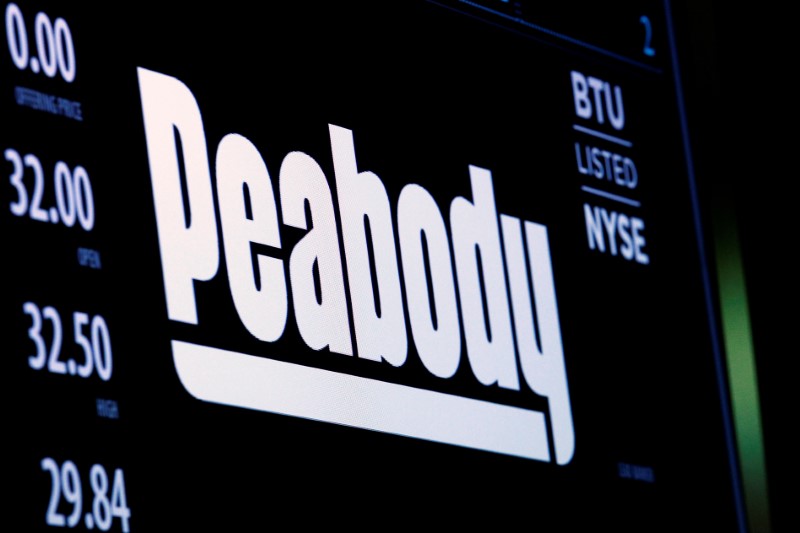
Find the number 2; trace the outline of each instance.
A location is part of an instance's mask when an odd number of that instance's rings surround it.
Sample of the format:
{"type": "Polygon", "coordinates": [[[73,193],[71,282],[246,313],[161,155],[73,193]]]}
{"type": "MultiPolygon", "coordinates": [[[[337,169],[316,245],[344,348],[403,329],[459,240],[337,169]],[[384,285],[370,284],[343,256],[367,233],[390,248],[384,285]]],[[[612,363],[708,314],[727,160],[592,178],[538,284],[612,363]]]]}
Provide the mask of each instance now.
{"type": "Polygon", "coordinates": [[[52,526],[63,527],[65,524],[65,518],[62,514],[58,513],[58,506],[60,498],[60,487],[61,487],[58,464],[53,459],[48,457],[41,461],[41,469],[47,471],[51,474],[51,494],[46,515],[46,523],[52,526]]]}
{"type": "Polygon", "coordinates": [[[640,23],[644,24],[645,30],[645,38],[644,43],[643,52],[646,56],[651,57],[655,55],[655,51],[650,45],[652,38],[652,29],[650,19],[646,15],[640,16],[640,23]]]}

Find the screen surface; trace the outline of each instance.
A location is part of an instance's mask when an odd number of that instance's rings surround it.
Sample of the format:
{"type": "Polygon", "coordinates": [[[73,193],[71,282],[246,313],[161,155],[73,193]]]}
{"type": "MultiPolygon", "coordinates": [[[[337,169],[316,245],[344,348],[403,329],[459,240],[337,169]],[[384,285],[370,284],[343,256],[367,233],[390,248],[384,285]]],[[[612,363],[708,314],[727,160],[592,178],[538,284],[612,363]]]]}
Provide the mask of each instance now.
{"type": "Polygon", "coordinates": [[[170,9],[151,1],[101,21],[94,8],[46,2],[7,3],[4,8],[7,52],[2,62],[2,186],[0,218],[9,259],[2,303],[7,326],[7,390],[14,390],[14,520],[21,528],[143,531],[215,527],[246,531],[284,520],[315,525],[346,522],[365,527],[373,511],[391,522],[414,525],[423,511],[442,523],[527,523],[566,530],[592,522],[630,531],[701,523],[732,531],[743,525],[714,287],[687,135],[671,14],[661,1],[614,7],[551,7],[500,1],[417,2],[392,5],[270,6],[265,14],[234,3],[213,11],[170,9]]]}

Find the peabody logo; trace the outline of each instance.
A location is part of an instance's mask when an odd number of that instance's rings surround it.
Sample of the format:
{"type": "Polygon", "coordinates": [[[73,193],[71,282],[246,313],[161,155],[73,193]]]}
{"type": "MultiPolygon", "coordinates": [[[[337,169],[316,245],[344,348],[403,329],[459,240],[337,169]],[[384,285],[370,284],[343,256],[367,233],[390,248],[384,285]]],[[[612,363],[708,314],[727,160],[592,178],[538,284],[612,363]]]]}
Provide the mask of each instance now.
{"type": "Polygon", "coordinates": [[[574,433],[546,227],[497,212],[490,170],[469,166],[472,199],[456,196],[449,206],[449,229],[433,196],[419,184],[408,184],[401,190],[396,207],[396,229],[389,198],[378,174],[358,169],[353,133],[346,128],[328,125],[338,202],[334,205],[328,179],[313,157],[298,151],[286,154],[274,182],[257,148],[243,136],[229,133],[218,143],[213,180],[200,110],[191,91],[177,78],[139,68],[138,75],[169,319],[199,326],[194,284],[217,276],[222,242],[230,292],[239,320],[254,337],[269,344],[284,335],[290,296],[298,330],[307,347],[399,367],[407,363],[409,335],[424,368],[442,381],[454,376],[462,361],[462,326],[467,359],[472,373],[480,384],[546,397],[555,450],[549,448],[545,416],[542,412],[361,377],[175,340],[171,341],[178,376],[191,395],[206,401],[335,423],[540,460],[568,464],[574,453],[574,433]],[[307,231],[289,253],[281,250],[281,224],[307,231]]]}

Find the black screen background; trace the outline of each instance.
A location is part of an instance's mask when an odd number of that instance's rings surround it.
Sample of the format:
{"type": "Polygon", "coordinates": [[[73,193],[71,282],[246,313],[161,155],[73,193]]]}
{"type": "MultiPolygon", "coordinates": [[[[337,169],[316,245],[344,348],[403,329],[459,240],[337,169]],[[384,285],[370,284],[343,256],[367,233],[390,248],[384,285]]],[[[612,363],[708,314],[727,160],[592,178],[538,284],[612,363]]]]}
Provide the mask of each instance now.
{"type": "MultiPolygon", "coordinates": [[[[64,89],[3,63],[5,80],[83,101],[86,119],[80,124],[14,106],[10,96],[3,103],[3,146],[37,154],[48,165],[61,158],[81,162],[93,176],[98,223],[91,235],[3,215],[8,250],[16,250],[4,303],[10,342],[6,377],[13,434],[14,522],[24,531],[43,527],[50,479],[39,467],[40,458],[72,459],[84,470],[96,462],[124,469],[133,530],[188,529],[205,525],[245,530],[285,518],[304,524],[350,523],[365,526],[373,510],[383,519],[412,526],[427,509],[443,524],[468,524],[475,519],[511,523],[606,524],[622,530],[705,523],[733,530],[734,512],[692,224],[684,162],[669,63],[660,79],[569,48],[554,47],[424,3],[395,9],[391,14],[278,8],[266,19],[239,13],[172,12],[143,4],[124,16],[126,29],[112,16],[106,26],[84,8],[22,6],[29,18],[38,8],[62,15],[72,26],[79,64],[77,82],[64,89]],[[259,148],[274,181],[284,154],[299,149],[317,159],[333,186],[327,123],[353,129],[359,168],[376,172],[384,180],[393,208],[402,185],[421,182],[438,201],[445,217],[452,197],[471,196],[466,165],[477,164],[493,171],[498,211],[545,224],[549,232],[577,441],[575,460],[565,467],[320,423],[202,403],[188,396],[177,381],[168,344],[175,337],[290,359],[299,340],[290,318],[285,336],[273,347],[247,338],[231,304],[224,277],[198,287],[202,331],[167,322],[136,74],[138,65],[181,78],[194,93],[202,110],[212,166],[215,146],[227,132],[243,133],[259,148]],[[576,139],[569,76],[572,68],[624,82],[629,135],[635,138],[651,265],[645,269],[586,250],[579,177],[575,174],[572,145],[576,139]],[[110,383],[32,372],[25,361],[31,349],[21,303],[29,300],[56,307],[64,315],[79,308],[104,313],[112,332],[115,370],[110,383]],[[618,462],[651,466],[657,478],[653,485],[618,478],[618,462]],[[72,260],[78,245],[101,250],[104,268],[90,272],[72,260]],[[118,400],[121,420],[102,420],[93,414],[96,397],[118,400]],[[135,42],[135,53],[115,45],[135,42]],[[109,46],[119,59],[106,59],[109,46]]],[[[426,386],[426,377],[411,355],[403,372],[342,364],[343,371],[426,386]]],[[[464,360],[455,387],[495,401],[514,401],[471,384],[464,360]]],[[[312,366],[337,365],[304,348],[312,366]]],[[[7,205],[14,191],[6,185],[0,198],[7,205]]]]}

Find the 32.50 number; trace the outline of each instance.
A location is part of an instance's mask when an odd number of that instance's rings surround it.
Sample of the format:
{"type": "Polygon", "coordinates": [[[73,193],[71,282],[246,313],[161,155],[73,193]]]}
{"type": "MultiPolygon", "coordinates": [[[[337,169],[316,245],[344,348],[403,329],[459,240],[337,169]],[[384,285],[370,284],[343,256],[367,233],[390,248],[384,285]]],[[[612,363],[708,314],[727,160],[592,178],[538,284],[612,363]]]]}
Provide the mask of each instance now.
{"type": "Polygon", "coordinates": [[[110,335],[105,319],[100,315],[91,316],[82,312],[72,313],[74,343],[82,350],[83,360],[80,366],[73,357],[65,361],[60,358],[63,334],[61,317],[55,308],[48,306],[41,308],[33,302],[24,302],[22,311],[31,317],[31,325],[28,331],[28,337],[34,342],[36,352],[28,357],[28,365],[35,370],[42,370],[46,368],[51,373],[77,375],[86,379],[95,373],[105,382],[111,378],[113,367],[110,335]],[[44,338],[43,325],[45,321],[49,323],[49,342],[44,338]]]}

